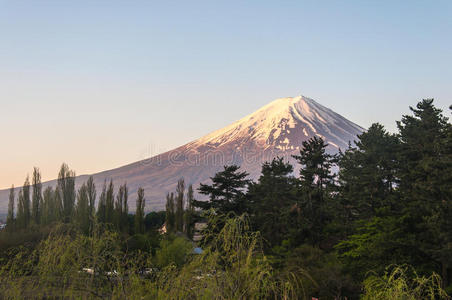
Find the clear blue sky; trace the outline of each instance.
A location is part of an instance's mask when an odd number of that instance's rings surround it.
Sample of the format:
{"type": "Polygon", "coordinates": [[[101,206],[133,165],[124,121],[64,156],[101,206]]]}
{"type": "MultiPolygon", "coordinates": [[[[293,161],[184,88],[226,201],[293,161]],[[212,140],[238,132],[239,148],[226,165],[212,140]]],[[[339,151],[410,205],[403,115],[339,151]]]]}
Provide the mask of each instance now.
{"type": "Polygon", "coordinates": [[[42,1],[0,0],[0,184],[0,188],[20,183],[33,166],[41,166],[44,179],[54,178],[61,162],[66,161],[80,174],[94,172],[119,166],[180,145],[226,125],[277,98],[302,94],[314,99],[364,127],[378,120],[394,132],[396,120],[421,98],[434,97],[438,106],[445,110],[452,102],[452,1],[176,1],[42,1]]]}

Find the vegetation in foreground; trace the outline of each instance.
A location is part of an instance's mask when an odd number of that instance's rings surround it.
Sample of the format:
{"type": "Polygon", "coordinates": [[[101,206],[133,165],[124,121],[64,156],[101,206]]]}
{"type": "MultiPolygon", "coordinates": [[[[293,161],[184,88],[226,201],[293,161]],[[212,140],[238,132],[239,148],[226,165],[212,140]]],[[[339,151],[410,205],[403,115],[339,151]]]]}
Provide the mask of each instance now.
{"type": "Polygon", "coordinates": [[[180,180],[175,193],[168,193],[166,211],[145,215],[145,197],[143,189],[138,190],[136,215],[128,213],[128,189],[125,183],[115,192],[113,182],[105,183],[98,199],[92,178],[75,191],[75,173],[63,164],[56,188],[42,190],[39,170],[35,168],[31,181],[27,178],[17,197],[12,187],[6,229],[0,233],[0,297],[7,299],[37,298],[190,299],[369,299],[448,299],[452,291],[452,177],[452,126],[430,100],[422,100],[413,111],[413,115],[403,116],[397,134],[389,134],[380,124],[375,124],[359,137],[357,143],[338,155],[327,154],[324,140],[316,137],[303,143],[299,155],[294,157],[300,165],[300,176],[293,176],[294,167],[280,158],[263,164],[261,176],[257,182],[251,182],[238,166],[227,166],[213,177],[211,184],[201,184],[199,192],[208,196],[210,201],[197,201],[190,185],[186,193],[184,180],[180,180]],[[197,230],[195,224],[203,221],[207,223],[200,242],[192,242],[197,230]],[[166,234],[158,233],[164,223],[166,234]],[[198,245],[203,252],[193,252],[198,245]],[[331,169],[340,169],[336,175],[331,169]]]}

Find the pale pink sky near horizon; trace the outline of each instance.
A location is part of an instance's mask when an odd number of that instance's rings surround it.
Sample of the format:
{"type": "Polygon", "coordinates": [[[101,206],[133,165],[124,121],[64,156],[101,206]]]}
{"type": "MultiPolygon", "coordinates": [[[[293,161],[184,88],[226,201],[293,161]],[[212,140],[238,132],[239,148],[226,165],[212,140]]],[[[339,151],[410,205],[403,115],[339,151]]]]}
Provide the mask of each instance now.
{"type": "Polygon", "coordinates": [[[80,175],[94,173],[128,164],[177,147],[227,125],[256,110],[277,98],[303,95],[311,98],[361,126],[367,127],[374,122],[382,122],[391,132],[396,130],[395,122],[422,98],[435,98],[435,103],[450,118],[452,63],[452,1],[388,1],[369,2],[267,1],[249,2],[175,1],[170,3],[158,1],[38,1],[0,1],[0,139],[0,187],[21,186],[27,174],[31,174],[34,166],[40,167],[44,180],[55,179],[62,161],[66,163],[80,175]]]}

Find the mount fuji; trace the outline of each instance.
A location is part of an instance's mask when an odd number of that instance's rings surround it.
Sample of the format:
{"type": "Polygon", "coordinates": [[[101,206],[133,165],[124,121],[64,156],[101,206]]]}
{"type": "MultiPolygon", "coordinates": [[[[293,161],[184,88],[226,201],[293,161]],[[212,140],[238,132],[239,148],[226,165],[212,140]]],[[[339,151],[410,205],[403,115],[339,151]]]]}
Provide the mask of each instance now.
{"type": "MultiPolygon", "coordinates": [[[[260,173],[262,163],[278,156],[293,162],[291,155],[298,154],[303,141],[307,140],[314,136],[322,137],[328,144],[328,151],[334,153],[347,148],[349,142],[353,142],[358,134],[362,133],[364,129],[311,99],[303,96],[278,99],[224,128],[213,132],[199,139],[154,157],[93,175],[99,195],[104,180],[112,179],[117,187],[125,181],[129,185],[130,198],[129,203],[131,212],[135,209],[135,193],[139,186],[145,188],[146,210],[164,210],[166,193],[173,191],[179,178],[184,177],[186,184],[193,184],[195,190],[202,183],[209,182],[209,178],[222,169],[224,165],[236,164],[249,173],[251,179],[257,179],[260,173]]],[[[8,190],[2,190],[0,194],[0,212],[7,212],[8,190]]],[[[76,178],[77,186],[87,179],[89,175],[83,175],[76,178]]],[[[48,181],[42,186],[55,185],[55,181],[48,181]]]]}

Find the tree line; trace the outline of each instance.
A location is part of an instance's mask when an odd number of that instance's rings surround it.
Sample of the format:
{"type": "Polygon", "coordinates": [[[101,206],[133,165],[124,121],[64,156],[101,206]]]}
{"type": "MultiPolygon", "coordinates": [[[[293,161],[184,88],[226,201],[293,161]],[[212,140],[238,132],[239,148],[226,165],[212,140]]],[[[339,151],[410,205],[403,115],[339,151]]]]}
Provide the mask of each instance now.
{"type": "Polygon", "coordinates": [[[83,233],[88,234],[93,230],[95,222],[112,225],[116,231],[127,233],[131,230],[135,233],[145,233],[145,202],[144,189],[140,187],[137,192],[136,205],[136,211],[132,221],[130,220],[128,199],[130,193],[126,182],[120,186],[115,195],[113,180],[108,181],[105,180],[96,206],[97,192],[92,175],[76,191],[75,186],[75,172],[69,168],[67,164],[63,163],[58,174],[56,187],[48,186],[43,191],[40,170],[35,167],[33,171],[32,182],[27,175],[23,185],[16,196],[14,185],[10,188],[6,230],[12,232],[27,230],[31,227],[45,226],[59,222],[75,224],[83,233]]]}
{"type": "MultiPolygon", "coordinates": [[[[300,154],[292,156],[301,168],[297,177],[293,175],[294,166],[280,157],[263,164],[261,174],[257,182],[250,181],[246,172],[240,170],[240,166],[228,166],[211,178],[212,184],[201,184],[199,192],[208,196],[209,201],[194,201],[193,206],[205,212],[212,211],[217,215],[249,215],[253,229],[263,235],[265,254],[273,257],[275,264],[288,269],[298,266],[309,266],[311,274],[316,274],[316,278],[320,283],[317,292],[327,298],[350,295],[357,291],[370,270],[382,275],[389,265],[408,265],[421,274],[428,275],[435,273],[441,275],[442,287],[452,293],[452,150],[452,127],[440,109],[435,107],[431,98],[418,103],[416,108],[411,108],[412,115],[405,115],[397,123],[398,133],[391,134],[378,122],[358,136],[356,142],[337,154],[328,154],[326,142],[318,136],[302,143],[300,154]],[[333,172],[333,167],[340,171],[333,172]]],[[[211,229],[219,223],[209,224],[211,229]]]]}

